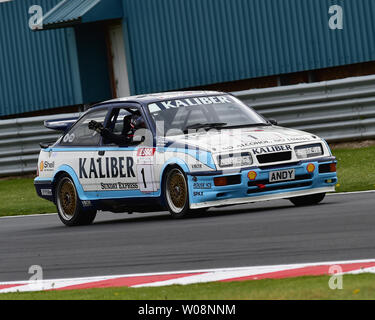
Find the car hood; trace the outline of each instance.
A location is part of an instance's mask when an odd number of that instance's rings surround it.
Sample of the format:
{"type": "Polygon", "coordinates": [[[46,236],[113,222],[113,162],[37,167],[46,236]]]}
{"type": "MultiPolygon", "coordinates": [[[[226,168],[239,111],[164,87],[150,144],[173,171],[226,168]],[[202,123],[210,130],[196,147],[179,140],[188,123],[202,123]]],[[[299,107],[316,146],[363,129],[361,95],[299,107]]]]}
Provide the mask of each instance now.
{"type": "Polygon", "coordinates": [[[256,127],[236,129],[211,130],[207,132],[199,132],[169,137],[166,142],[170,145],[183,145],[208,151],[214,153],[218,153],[228,151],[237,151],[248,150],[252,148],[284,144],[290,144],[308,142],[318,142],[322,140],[316,136],[307,132],[276,126],[262,126],[260,127],[256,127]]]}

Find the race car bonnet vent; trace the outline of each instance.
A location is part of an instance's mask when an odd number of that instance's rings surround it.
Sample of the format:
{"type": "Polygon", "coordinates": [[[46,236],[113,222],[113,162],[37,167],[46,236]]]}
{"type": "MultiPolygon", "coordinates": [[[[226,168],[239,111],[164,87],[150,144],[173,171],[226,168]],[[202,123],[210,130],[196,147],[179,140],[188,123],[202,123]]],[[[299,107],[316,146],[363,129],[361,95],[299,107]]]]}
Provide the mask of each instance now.
{"type": "Polygon", "coordinates": [[[269,154],[257,155],[258,162],[261,164],[268,163],[284,161],[291,160],[292,154],[291,150],[287,152],[273,153],[269,154]]]}

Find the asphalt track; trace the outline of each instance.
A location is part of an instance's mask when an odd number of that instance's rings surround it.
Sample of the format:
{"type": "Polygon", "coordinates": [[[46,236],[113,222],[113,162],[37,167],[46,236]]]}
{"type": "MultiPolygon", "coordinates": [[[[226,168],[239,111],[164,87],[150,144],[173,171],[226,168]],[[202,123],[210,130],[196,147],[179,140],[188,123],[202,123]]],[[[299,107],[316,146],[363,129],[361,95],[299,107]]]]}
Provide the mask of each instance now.
{"type": "Polygon", "coordinates": [[[30,279],[28,272],[30,265],[42,265],[45,279],[168,271],[281,264],[343,260],[368,259],[375,257],[375,193],[358,193],[327,196],[323,203],[317,206],[297,208],[286,200],[235,206],[217,209],[210,209],[206,214],[182,220],[172,220],[166,212],[147,214],[122,214],[100,213],[92,226],[68,228],[62,225],[57,215],[0,218],[0,282],[30,279]]]}

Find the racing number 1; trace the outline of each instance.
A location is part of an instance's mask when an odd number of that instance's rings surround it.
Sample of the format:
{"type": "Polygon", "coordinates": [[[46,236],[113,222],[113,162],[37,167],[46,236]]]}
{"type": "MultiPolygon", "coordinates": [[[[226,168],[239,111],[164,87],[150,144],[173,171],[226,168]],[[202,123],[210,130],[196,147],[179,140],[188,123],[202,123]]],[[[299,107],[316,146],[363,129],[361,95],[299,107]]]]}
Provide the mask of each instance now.
{"type": "Polygon", "coordinates": [[[154,192],[153,174],[152,169],[152,165],[150,164],[138,164],[137,167],[137,174],[139,187],[140,191],[145,192],[154,192]]]}
{"type": "Polygon", "coordinates": [[[141,171],[144,187],[146,190],[147,188],[147,186],[145,178],[144,168],[143,167],[141,171]]]}
{"type": "Polygon", "coordinates": [[[155,150],[154,148],[141,148],[137,150],[137,177],[139,188],[141,192],[152,192],[156,191],[154,180],[153,163],[154,163],[153,159],[155,150]]]}

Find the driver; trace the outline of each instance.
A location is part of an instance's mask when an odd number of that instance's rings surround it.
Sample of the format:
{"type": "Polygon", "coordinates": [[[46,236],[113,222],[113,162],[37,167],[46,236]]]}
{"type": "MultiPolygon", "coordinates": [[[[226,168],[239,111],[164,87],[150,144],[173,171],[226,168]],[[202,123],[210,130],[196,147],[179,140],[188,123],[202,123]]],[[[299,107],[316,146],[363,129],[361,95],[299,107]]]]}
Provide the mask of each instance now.
{"type": "Polygon", "coordinates": [[[115,134],[106,128],[100,123],[93,120],[88,123],[88,128],[97,132],[105,139],[107,143],[114,143],[118,145],[129,145],[132,143],[135,131],[141,128],[146,128],[143,118],[139,112],[138,112],[131,115],[125,116],[123,120],[123,128],[121,134],[115,134]]]}

